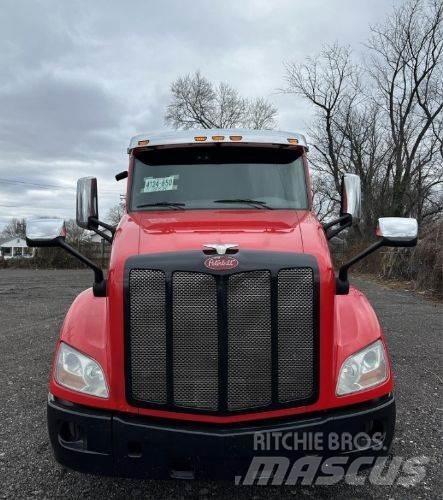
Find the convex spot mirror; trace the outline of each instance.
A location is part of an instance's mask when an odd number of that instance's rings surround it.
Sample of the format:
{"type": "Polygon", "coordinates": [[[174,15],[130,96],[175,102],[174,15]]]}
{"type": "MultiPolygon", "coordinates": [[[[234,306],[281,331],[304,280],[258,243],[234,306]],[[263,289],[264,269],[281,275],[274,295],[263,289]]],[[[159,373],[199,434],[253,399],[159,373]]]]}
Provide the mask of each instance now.
{"type": "Polygon", "coordinates": [[[350,215],[352,218],[352,224],[357,225],[361,217],[361,183],[359,175],[345,173],[342,178],[341,201],[341,215],[350,215]]]}
{"type": "Polygon", "coordinates": [[[58,246],[60,240],[64,240],[66,236],[66,231],[64,219],[52,218],[54,219],[29,219],[26,223],[26,241],[28,246],[33,247],[47,247],[58,246]]]}
{"type": "Polygon", "coordinates": [[[418,233],[418,224],[416,219],[412,218],[389,217],[378,218],[378,225],[376,231],[376,235],[383,238],[383,246],[402,247],[411,247],[416,245],[418,233]]]}
{"type": "Polygon", "coordinates": [[[98,212],[97,181],[97,179],[93,177],[86,177],[78,179],[77,184],[76,215],[76,221],[79,226],[85,229],[90,229],[97,228],[98,212]]]}

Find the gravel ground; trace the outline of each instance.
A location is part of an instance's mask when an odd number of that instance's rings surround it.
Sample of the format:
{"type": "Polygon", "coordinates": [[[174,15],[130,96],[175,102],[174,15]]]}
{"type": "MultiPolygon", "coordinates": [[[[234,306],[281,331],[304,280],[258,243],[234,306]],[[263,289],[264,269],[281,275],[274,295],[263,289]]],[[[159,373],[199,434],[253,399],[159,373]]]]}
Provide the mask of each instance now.
{"type": "Polygon", "coordinates": [[[441,396],[442,368],[441,338],[443,324],[442,305],[425,300],[412,292],[388,289],[376,283],[355,279],[358,286],[367,293],[379,315],[386,332],[396,375],[397,427],[393,450],[394,455],[406,458],[424,456],[430,458],[425,479],[415,486],[407,488],[400,486],[352,486],[342,483],[327,488],[311,487],[236,487],[232,483],[167,481],[159,482],[103,478],[80,474],[64,469],[54,461],[47,436],[45,412],[48,372],[55,340],[64,315],[75,294],[90,285],[92,277],[90,271],[50,271],[0,270],[0,346],[1,360],[0,383],[0,498],[55,498],[125,498],[129,497],[152,498],[278,498],[285,497],[351,499],[384,498],[438,498],[443,490],[440,471],[442,462],[441,427],[443,405],[441,396]]]}

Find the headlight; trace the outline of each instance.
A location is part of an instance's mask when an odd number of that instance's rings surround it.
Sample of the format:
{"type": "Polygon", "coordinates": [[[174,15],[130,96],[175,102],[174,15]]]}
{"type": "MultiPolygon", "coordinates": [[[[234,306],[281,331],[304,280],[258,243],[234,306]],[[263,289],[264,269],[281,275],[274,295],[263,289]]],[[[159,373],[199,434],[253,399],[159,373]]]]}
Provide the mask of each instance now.
{"type": "Polygon", "coordinates": [[[73,390],[103,398],[107,398],[109,394],[103,370],[97,362],[74,349],[66,344],[61,343],[57,356],[55,375],[57,382],[61,385],[73,390]]]}
{"type": "Polygon", "coordinates": [[[382,383],[387,379],[388,373],[385,349],[382,342],[379,340],[369,346],[346,359],[341,368],[337,385],[337,395],[344,395],[365,389],[382,383]]]}

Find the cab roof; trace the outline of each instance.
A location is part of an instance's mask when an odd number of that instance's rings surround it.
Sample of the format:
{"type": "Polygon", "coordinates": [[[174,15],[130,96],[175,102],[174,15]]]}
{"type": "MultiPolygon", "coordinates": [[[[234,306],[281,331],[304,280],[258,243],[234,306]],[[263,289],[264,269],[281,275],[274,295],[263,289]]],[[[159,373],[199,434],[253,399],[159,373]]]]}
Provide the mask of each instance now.
{"type": "Polygon", "coordinates": [[[128,155],[136,148],[143,148],[155,146],[164,146],[185,145],[201,143],[232,143],[243,144],[247,143],[252,144],[286,145],[285,146],[297,145],[308,149],[307,143],[304,135],[294,132],[267,130],[227,129],[191,129],[187,130],[163,131],[155,131],[137,135],[131,138],[128,149],[128,155]]]}

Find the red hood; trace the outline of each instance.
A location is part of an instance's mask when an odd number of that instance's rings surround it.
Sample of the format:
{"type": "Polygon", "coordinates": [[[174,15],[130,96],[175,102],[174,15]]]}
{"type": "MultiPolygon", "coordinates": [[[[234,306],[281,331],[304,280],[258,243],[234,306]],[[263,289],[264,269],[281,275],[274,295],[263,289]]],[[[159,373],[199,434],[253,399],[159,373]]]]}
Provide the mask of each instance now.
{"type": "Polygon", "coordinates": [[[202,250],[204,244],[216,243],[229,243],[239,245],[240,250],[244,249],[275,252],[290,252],[311,254],[332,273],[332,265],[327,241],[321,225],[313,214],[308,211],[280,210],[254,210],[219,210],[159,211],[132,213],[123,217],[117,230],[112,248],[110,269],[122,269],[127,258],[136,254],[158,253],[197,250],[202,250]]]}
{"type": "Polygon", "coordinates": [[[269,251],[285,251],[300,252],[304,251],[300,225],[300,221],[307,213],[290,210],[253,210],[214,210],[172,211],[133,213],[130,217],[139,228],[139,243],[138,250],[140,254],[190,250],[201,250],[203,245],[209,243],[229,243],[238,244],[241,249],[251,249],[269,251]]]}

